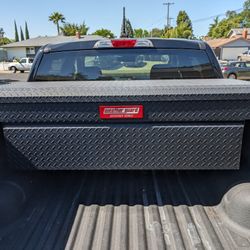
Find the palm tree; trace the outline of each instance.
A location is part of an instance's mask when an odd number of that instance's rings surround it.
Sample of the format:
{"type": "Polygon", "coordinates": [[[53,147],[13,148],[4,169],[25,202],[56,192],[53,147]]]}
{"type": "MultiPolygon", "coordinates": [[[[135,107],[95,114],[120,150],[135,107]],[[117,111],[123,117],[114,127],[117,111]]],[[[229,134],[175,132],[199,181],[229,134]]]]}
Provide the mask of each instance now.
{"type": "Polygon", "coordinates": [[[213,37],[213,33],[214,29],[218,26],[219,22],[219,17],[218,16],[214,18],[213,23],[209,25],[209,30],[208,35],[209,37],[213,37]]]}
{"type": "Polygon", "coordinates": [[[49,17],[49,21],[52,21],[55,25],[56,23],[58,35],[60,34],[60,29],[59,22],[64,23],[65,23],[65,19],[64,15],[58,12],[56,12],[52,13],[49,17]]]}
{"type": "Polygon", "coordinates": [[[80,35],[86,35],[89,29],[85,23],[84,21],[81,25],[73,23],[66,23],[60,28],[63,34],[63,35],[68,36],[75,36],[77,31],[78,33],[79,31],[80,35]]]}

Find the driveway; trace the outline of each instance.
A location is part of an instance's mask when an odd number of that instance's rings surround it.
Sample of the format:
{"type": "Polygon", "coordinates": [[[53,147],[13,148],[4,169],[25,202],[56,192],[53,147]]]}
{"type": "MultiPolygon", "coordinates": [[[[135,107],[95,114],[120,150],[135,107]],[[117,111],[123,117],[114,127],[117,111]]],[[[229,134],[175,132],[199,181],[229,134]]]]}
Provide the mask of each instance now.
{"type": "Polygon", "coordinates": [[[14,74],[10,72],[1,72],[0,70],[0,81],[27,81],[27,80],[29,73],[18,73],[14,74]]]}

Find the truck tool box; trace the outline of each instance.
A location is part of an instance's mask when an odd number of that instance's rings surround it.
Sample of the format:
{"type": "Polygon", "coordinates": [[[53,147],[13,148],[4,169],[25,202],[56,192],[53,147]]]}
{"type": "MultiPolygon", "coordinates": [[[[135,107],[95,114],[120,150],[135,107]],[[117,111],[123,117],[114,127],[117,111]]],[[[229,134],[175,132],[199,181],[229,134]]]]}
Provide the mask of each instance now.
{"type": "Polygon", "coordinates": [[[239,169],[244,128],[244,122],[250,118],[250,88],[248,83],[238,81],[218,79],[203,80],[166,80],[97,82],[54,82],[18,83],[4,84],[0,86],[0,121],[3,126],[3,132],[9,164],[21,169],[64,170],[105,169],[170,169],[174,170],[187,169],[239,169]]]}

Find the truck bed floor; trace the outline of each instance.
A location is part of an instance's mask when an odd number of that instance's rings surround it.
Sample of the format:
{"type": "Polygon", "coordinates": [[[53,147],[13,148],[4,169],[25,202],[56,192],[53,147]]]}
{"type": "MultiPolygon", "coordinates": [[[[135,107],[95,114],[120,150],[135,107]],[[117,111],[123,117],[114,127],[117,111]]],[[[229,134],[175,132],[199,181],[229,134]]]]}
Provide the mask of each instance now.
{"type": "Polygon", "coordinates": [[[65,249],[116,249],[250,249],[250,239],[248,235],[243,236],[227,223],[219,211],[218,206],[226,192],[233,186],[250,181],[250,171],[246,167],[238,171],[101,171],[69,172],[2,172],[0,184],[1,188],[0,195],[0,249],[65,249]]]}

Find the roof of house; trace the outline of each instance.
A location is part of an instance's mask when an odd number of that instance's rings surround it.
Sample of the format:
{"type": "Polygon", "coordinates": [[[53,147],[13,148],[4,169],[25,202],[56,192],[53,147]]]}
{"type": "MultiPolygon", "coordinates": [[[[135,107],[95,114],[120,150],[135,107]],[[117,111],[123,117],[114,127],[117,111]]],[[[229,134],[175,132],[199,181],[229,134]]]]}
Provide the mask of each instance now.
{"type": "Polygon", "coordinates": [[[231,29],[227,36],[230,38],[237,38],[242,37],[243,31],[246,30],[247,30],[247,39],[250,40],[250,28],[234,28],[236,29],[231,29]]]}
{"type": "Polygon", "coordinates": [[[250,28],[234,28],[236,29],[231,29],[228,35],[230,36],[233,32],[235,35],[242,35],[243,31],[243,30],[247,30],[247,31],[250,36],[250,28]]]}
{"type": "MultiPolygon", "coordinates": [[[[79,39],[75,36],[65,36],[59,35],[61,36],[41,36],[22,41],[12,43],[2,46],[2,48],[8,48],[27,47],[40,47],[49,44],[54,44],[73,41],[78,41],[79,39]]],[[[100,36],[91,35],[81,36],[80,40],[86,41],[89,40],[95,40],[103,38],[100,36]]]]}
{"type": "Polygon", "coordinates": [[[216,48],[221,47],[235,41],[239,40],[243,40],[249,43],[250,46],[250,41],[249,41],[245,39],[241,36],[240,37],[228,38],[214,39],[206,41],[212,48],[216,48]]]}
{"type": "MultiPolygon", "coordinates": [[[[232,38],[238,38],[242,37],[242,33],[241,35],[235,35],[229,36],[232,38]]],[[[247,36],[247,40],[250,40],[250,32],[247,36]]]]}

